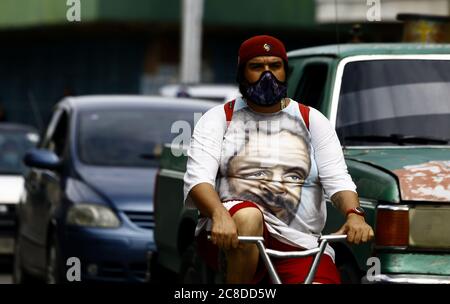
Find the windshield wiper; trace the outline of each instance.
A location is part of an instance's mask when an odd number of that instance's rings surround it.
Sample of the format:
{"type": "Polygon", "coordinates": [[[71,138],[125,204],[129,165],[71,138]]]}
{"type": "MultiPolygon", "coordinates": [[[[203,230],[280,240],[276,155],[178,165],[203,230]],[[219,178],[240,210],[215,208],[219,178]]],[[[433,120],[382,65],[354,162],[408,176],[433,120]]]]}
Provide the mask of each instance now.
{"type": "Polygon", "coordinates": [[[444,139],[438,138],[417,136],[409,135],[396,134],[392,134],[387,136],[379,135],[370,135],[354,136],[350,136],[344,137],[344,140],[356,141],[379,142],[389,142],[396,143],[401,145],[406,144],[417,144],[422,145],[431,144],[444,145],[449,143],[449,139],[444,139]]]}

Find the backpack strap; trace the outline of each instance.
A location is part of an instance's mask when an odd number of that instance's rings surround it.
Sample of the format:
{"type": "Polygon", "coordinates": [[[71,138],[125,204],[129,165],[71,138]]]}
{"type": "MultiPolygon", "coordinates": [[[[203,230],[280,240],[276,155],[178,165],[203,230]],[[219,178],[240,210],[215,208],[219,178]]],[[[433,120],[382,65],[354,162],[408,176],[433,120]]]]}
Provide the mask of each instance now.
{"type": "Polygon", "coordinates": [[[226,102],[224,105],[224,109],[226,117],[227,125],[227,127],[230,123],[231,122],[234,110],[235,100],[231,100],[233,101],[226,102]]]}
{"type": "Polygon", "coordinates": [[[304,105],[300,103],[298,103],[300,112],[304,122],[308,130],[309,130],[309,115],[310,109],[309,107],[304,105]]]}
{"type": "MultiPolygon", "coordinates": [[[[227,125],[228,126],[231,122],[234,110],[235,100],[231,100],[233,101],[226,102],[224,105],[224,109],[226,117],[227,125]]],[[[304,122],[308,130],[309,130],[309,116],[310,108],[300,103],[298,103],[300,112],[304,122]]]]}

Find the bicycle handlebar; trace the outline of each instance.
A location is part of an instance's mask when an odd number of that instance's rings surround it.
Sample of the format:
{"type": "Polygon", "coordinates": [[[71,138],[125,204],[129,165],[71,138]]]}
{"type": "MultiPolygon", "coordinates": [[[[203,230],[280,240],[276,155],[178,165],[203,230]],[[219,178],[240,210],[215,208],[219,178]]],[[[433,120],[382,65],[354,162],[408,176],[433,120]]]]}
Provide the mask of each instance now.
{"type": "MultiPolygon", "coordinates": [[[[329,234],[327,235],[321,235],[318,240],[319,242],[322,241],[326,241],[330,243],[332,242],[336,242],[346,240],[347,236],[348,235],[341,235],[329,234]]],[[[238,236],[238,240],[241,242],[246,243],[255,243],[259,241],[264,241],[264,238],[260,236],[238,236]]],[[[211,236],[209,233],[207,236],[207,240],[211,240],[211,236]]]]}
{"type": "MultiPolygon", "coordinates": [[[[327,243],[343,241],[347,239],[347,235],[340,235],[330,234],[328,235],[321,235],[318,239],[319,246],[318,247],[301,251],[291,251],[285,252],[266,248],[264,245],[264,238],[261,236],[238,236],[238,241],[245,243],[255,243],[259,250],[261,256],[267,268],[272,281],[276,284],[281,284],[281,281],[270,259],[270,256],[278,258],[282,257],[289,258],[310,256],[315,255],[314,259],[304,284],[311,284],[315,275],[321,257],[325,250],[327,243]]],[[[206,238],[211,241],[211,236],[209,233],[206,238]]]]}
{"type": "Polygon", "coordinates": [[[329,242],[333,242],[342,241],[347,239],[347,235],[340,235],[330,234],[328,235],[321,235],[319,239],[320,240],[327,240],[329,242]]]}

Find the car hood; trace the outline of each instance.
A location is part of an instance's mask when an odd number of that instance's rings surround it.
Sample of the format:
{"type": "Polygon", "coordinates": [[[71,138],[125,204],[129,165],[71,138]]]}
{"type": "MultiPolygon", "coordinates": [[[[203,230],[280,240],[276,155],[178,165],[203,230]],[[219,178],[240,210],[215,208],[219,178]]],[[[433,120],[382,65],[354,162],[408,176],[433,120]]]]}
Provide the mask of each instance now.
{"type": "Polygon", "coordinates": [[[118,168],[96,167],[88,167],[78,171],[82,180],[91,188],[96,192],[107,199],[116,209],[124,211],[153,211],[153,196],[154,184],[157,171],[157,168],[118,168]]]}
{"type": "Polygon", "coordinates": [[[23,176],[9,175],[0,175],[0,204],[17,204],[23,191],[24,181],[23,176]]]}
{"type": "Polygon", "coordinates": [[[409,201],[429,201],[446,202],[450,203],[450,147],[436,148],[411,148],[405,147],[403,148],[397,148],[355,149],[347,148],[344,152],[346,158],[365,163],[389,172],[397,177],[402,200],[409,201]]]}

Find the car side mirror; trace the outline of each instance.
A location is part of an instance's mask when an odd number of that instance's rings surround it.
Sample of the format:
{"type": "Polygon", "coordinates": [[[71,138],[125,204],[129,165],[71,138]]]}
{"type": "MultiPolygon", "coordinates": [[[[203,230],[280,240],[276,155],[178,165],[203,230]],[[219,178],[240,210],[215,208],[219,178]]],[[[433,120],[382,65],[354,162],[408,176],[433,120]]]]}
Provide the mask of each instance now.
{"type": "Polygon", "coordinates": [[[26,166],[33,168],[52,170],[57,170],[61,167],[61,162],[58,156],[54,152],[44,149],[33,149],[25,154],[23,161],[26,166]]]}

